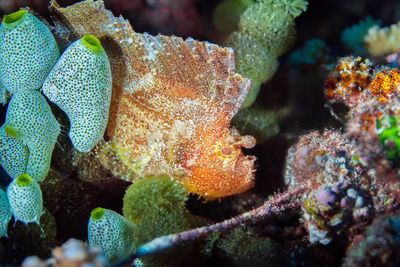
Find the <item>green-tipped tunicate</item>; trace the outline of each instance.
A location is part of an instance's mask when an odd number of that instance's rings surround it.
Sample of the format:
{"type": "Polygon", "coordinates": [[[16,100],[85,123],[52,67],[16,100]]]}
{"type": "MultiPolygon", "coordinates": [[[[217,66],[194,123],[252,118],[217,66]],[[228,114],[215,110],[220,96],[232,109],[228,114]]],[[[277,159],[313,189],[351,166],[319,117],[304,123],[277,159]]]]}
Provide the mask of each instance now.
{"type": "Polygon", "coordinates": [[[36,90],[40,88],[48,74],[56,62],[59,56],[59,51],[58,46],[49,28],[33,15],[23,10],[4,16],[0,28],[0,80],[11,95],[22,90],[36,90]]]}
{"type": "Polygon", "coordinates": [[[58,136],[60,132],[60,126],[53,114],[46,100],[42,94],[33,90],[27,90],[15,93],[11,99],[7,110],[5,123],[3,127],[5,132],[12,137],[20,138],[27,147],[29,152],[28,161],[26,167],[26,173],[39,182],[45,178],[49,170],[52,152],[58,136]]]}
{"type": "Polygon", "coordinates": [[[97,247],[101,247],[110,263],[115,263],[128,257],[134,252],[134,225],[127,220],[122,216],[114,211],[98,207],[92,210],[88,225],[88,240],[90,248],[97,247]]]}
{"type": "Polygon", "coordinates": [[[8,237],[7,236],[7,230],[8,224],[11,219],[12,215],[11,209],[9,204],[8,199],[4,191],[0,189],[0,238],[4,236],[8,237]]]}
{"type": "Polygon", "coordinates": [[[39,220],[43,212],[43,206],[42,193],[38,183],[34,180],[27,174],[21,174],[8,185],[7,190],[7,195],[12,212],[16,221],[18,220],[26,224],[33,222],[39,224],[39,220]]]}
{"type": "Polygon", "coordinates": [[[48,76],[43,86],[43,92],[51,101],[59,106],[67,115],[70,121],[71,127],[69,133],[72,143],[77,150],[81,152],[89,152],[102,138],[107,124],[111,95],[112,82],[110,66],[107,56],[98,39],[90,34],[85,36],[71,44],[62,55],[48,76]]]}
{"type": "Polygon", "coordinates": [[[28,160],[29,152],[27,147],[21,138],[14,137],[9,134],[4,130],[4,126],[0,126],[0,164],[10,177],[14,179],[19,175],[25,172],[28,160]]]}

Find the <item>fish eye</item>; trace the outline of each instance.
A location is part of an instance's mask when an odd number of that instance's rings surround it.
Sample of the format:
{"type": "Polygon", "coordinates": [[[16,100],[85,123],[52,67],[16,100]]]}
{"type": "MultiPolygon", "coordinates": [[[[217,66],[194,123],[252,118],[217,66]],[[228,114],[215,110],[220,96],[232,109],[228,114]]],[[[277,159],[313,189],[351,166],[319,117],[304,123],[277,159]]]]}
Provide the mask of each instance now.
{"type": "Polygon", "coordinates": [[[229,155],[231,153],[231,149],[230,148],[226,146],[222,146],[221,149],[221,153],[225,155],[229,155]]]}

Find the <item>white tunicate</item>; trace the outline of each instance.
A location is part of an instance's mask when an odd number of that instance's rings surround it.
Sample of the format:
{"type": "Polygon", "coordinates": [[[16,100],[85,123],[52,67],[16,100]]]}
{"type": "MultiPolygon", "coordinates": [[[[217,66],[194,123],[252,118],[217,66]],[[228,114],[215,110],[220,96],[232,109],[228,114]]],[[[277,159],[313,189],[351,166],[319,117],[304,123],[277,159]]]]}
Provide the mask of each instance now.
{"type": "Polygon", "coordinates": [[[72,143],[77,150],[81,152],[88,152],[102,139],[107,125],[111,96],[112,82],[110,65],[106,54],[99,41],[96,37],[89,35],[85,35],[84,37],[74,42],[65,50],[45,81],[43,87],[43,92],[51,101],[59,106],[67,115],[70,121],[71,127],[69,133],[72,143]]]}
{"type": "Polygon", "coordinates": [[[43,206],[42,193],[40,188],[38,184],[35,180],[30,178],[28,174],[21,174],[8,185],[7,190],[7,195],[12,212],[14,217],[16,221],[18,220],[26,224],[32,222],[39,224],[39,220],[43,212],[43,206]]]}
{"type": "Polygon", "coordinates": [[[44,24],[33,15],[24,10],[20,10],[4,17],[0,29],[0,79],[7,90],[11,95],[22,90],[36,90],[40,88],[51,69],[54,65],[59,57],[59,51],[58,46],[52,34],[45,24],[44,24]]]}
{"type": "Polygon", "coordinates": [[[111,263],[115,263],[120,260],[123,260],[134,252],[134,225],[119,214],[111,210],[100,208],[96,208],[91,213],[88,225],[88,240],[90,248],[99,247],[103,249],[104,253],[110,262],[111,263]]]}
{"type": "Polygon", "coordinates": [[[60,126],[58,122],[55,118],[46,100],[42,94],[33,90],[26,90],[15,93],[11,99],[6,114],[6,120],[4,126],[5,131],[11,133],[12,137],[20,138],[28,148],[29,152],[28,161],[26,167],[26,173],[37,181],[42,181],[46,176],[50,167],[51,156],[60,131],[60,126]]]}
{"type": "Polygon", "coordinates": [[[25,172],[28,160],[29,152],[27,147],[24,143],[22,139],[17,137],[13,137],[4,130],[4,126],[0,126],[0,164],[10,177],[14,179],[19,175],[25,172]]]}

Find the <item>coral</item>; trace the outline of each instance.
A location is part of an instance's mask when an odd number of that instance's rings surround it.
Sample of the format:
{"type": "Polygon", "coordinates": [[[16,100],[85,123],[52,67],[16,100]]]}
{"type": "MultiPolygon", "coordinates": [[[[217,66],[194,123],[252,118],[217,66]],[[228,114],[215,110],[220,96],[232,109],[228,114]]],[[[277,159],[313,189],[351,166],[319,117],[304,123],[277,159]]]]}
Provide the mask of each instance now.
{"type": "Polygon", "coordinates": [[[97,149],[97,155],[104,166],[123,179],[130,181],[149,175],[167,174],[183,183],[189,191],[209,199],[214,199],[243,192],[253,186],[254,166],[255,157],[242,155],[241,147],[250,148],[254,146],[254,138],[247,136],[240,136],[236,130],[229,128],[229,123],[244,99],[250,85],[248,80],[235,73],[234,68],[233,50],[204,42],[199,42],[190,38],[185,41],[180,38],[135,33],[127,22],[114,16],[104,9],[102,2],[86,1],[70,7],[57,10],[73,29],[80,35],[91,34],[104,41],[102,45],[106,51],[112,51],[109,56],[113,78],[113,94],[111,103],[109,123],[105,132],[109,140],[97,149]],[[97,18],[88,25],[84,18],[91,16],[97,18]],[[115,49],[116,42],[120,48],[115,49]]]}
{"type": "Polygon", "coordinates": [[[369,221],[374,211],[371,207],[373,202],[373,188],[371,188],[372,179],[368,177],[367,171],[362,168],[357,160],[357,143],[353,140],[347,138],[337,131],[326,131],[322,133],[313,132],[301,137],[296,145],[290,148],[287,158],[285,177],[285,181],[291,188],[295,188],[304,183],[309,190],[303,195],[302,220],[309,235],[310,243],[320,243],[326,245],[344,235],[354,236],[356,231],[350,231],[352,226],[363,227],[369,221]]]}
{"type": "Polygon", "coordinates": [[[353,246],[348,250],[345,258],[343,264],[344,267],[351,266],[398,266],[400,263],[400,255],[396,252],[400,250],[400,217],[398,213],[391,215],[385,215],[377,217],[353,246]]]}
{"type": "Polygon", "coordinates": [[[305,65],[316,65],[325,64],[330,61],[329,50],[324,41],[319,39],[311,39],[306,42],[302,48],[293,52],[289,56],[289,62],[292,67],[299,68],[305,65]]]}
{"type": "MultiPolygon", "coordinates": [[[[7,108],[6,119],[4,126],[4,131],[12,137],[20,138],[28,148],[29,154],[25,172],[37,181],[42,181],[46,176],[49,170],[52,152],[58,136],[60,132],[60,127],[43,95],[36,91],[32,90],[25,90],[14,94],[7,108]]],[[[22,155],[17,158],[23,160],[22,155]]],[[[22,150],[25,147],[18,146],[22,150]]],[[[22,151],[18,153],[23,155],[22,151]]]]}
{"type": "Polygon", "coordinates": [[[235,62],[238,73],[252,80],[251,86],[245,100],[242,104],[241,108],[247,107],[254,102],[259,92],[261,83],[263,83],[270,79],[275,73],[278,67],[278,62],[276,57],[270,54],[268,50],[264,48],[260,42],[256,40],[252,40],[252,37],[246,33],[235,31],[229,35],[225,41],[224,45],[232,47],[235,52],[235,62]]]}
{"type": "Polygon", "coordinates": [[[4,236],[8,237],[7,236],[7,232],[8,224],[11,219],[12,215],[12,212],[9,204],[8,199],[5,192],[4,191],[0,189],[0,238],[4,236]]]}
{"type": "Polygon", "coordinates": [[[26,224],[33,222],[39,224],[39,220],[43,213],[43,202],[41,189],[36,181],[31,179],[28,174],[21,174],[8,185],[7,190],[7,195],[14,218],[26,224]]]}
{"type": "MultiPolygon", "coordinates": [[[[123,213],[125,217],[135,225],[134,234],[134,243],[136,248],[144,243],[149,241],[158,236],[183,231],[206,224],[206,220],[192,215],[185,207],[185,202],[187,199],[187,193],[185,189],[181,184],[167,176],[163,176],[157,177],[153,176],[139,180],[132,184],[126,191],[123,201],[123,213]]],[[[183,247],[176,253],[181,256],[176,259],[172,259],[164,254],[145,259],[146,263],[152,264],[151,266],[167,265],[175,266],[185,258],[180,252],[183,247]]],[[[192,245],[184,246],[186,257],[193,257],[196,253],[196,248],[192,245]]]]}
{"type": "Polygon", "coordinates": [[[385,27],[381,28],[377,25],[370,28],[364,38],[365,45],[369,55],[377,57],[378,56],[384,56],[391,53],[395,52],[399,52],[400,48],[400,22],[396,23],[398,24],[394,24],[389,27],[385,27]]]}
{"type": "MultiPolygon", "coordinates": [[[[223,44],[233,47],[235,51],[235,57],[238,73],[248,78],[252,79],[252,86],[241,108],[246,108],[253,104],[257,96],[260,89],[260,85],[270,79],[274,74],[277,68],[277,57],[287,52],[294,42],[296,34],[294,19],[305,11],[308,3],[304,0],[288,1],[263,0],[251,5],[241,14],[237,31],[232,32],[225,40],[223,44]]],[[[222,13],[221,16],[227,15],[222,13]]]]}
{"type": "Polygon", "coordinates": [[[377,97],[379,103],[383,103],[399,88],[400,84],[400,72],[399,70],[394,68],[389,71],[387,70],[383,70],[376,74],[374,80],[371,82],[370,87],[371,93],[377,97]]]}
{"type": "Polygon", "coordinates": [[[233,31],[237,30],[239,21],[242,14],[250,5],[254,4],[254,0],[226,0],[219,3],[213,12],[213,24],[219,31],[229,33],[233,31]]]}
{"type": "Polygon", "coordinates": [[[5,87],[11,95],[22,90],[36,90],[41,87],[46,77],[57,60],[59,56],[59,52],[57,44],[50,30],[38,19],[33,15],[22,9],[18,11],[5,16],[2,21],[0,32],[0,79],[5,87]]]}
{"type": "Polygon", "coordinates": [[[283,250],[281,246],[270,238],[257,235],[254,230],[245,229],[244,225],[233,230],[217,240],[213,242],[214,249],[217,249],[221,251],[222,257],[227,259],[227,265],[232,266],[285,266],[289,263],[287,262],[288,256],[285,250],[283,250]]]}
{"type": "Polygon", "coordinates": [[[231,124],[237,128],[242,134],[249,134],[255,137],[257,141],[257,144],[261,144],[271,137],[279,133],[279,123],[282,118],[286,116],[290,112],[289,108],[283,108],[279,110],[268,110],[261,107],[254,106],[243,109],[240,109],[233,119],[231,124]]]}
{"type": "Polygon", "coordinates": [[[328,244],[338,236],[346,232],[350,224],[354,223],[361,222],[371,215],[370,201],[365,197],[367,193],[360,189],[358,185],[353,183],[338,183],[328,186],[323,186],[306,195],[304,199],[302,220],[309,234],[309,239],[312,244],[318,242],[324,245],[328,244]]]}
{"type": "Polygon", "coordinates": [[[28,160],[29,152],[27,147],[21,138],[10,136],[4,129],[4,125],[0,127],[0,164],[10,177],[14,179],[19,175],[25,172],[28,160]]]}
{"type": "Polygon", "coordinates": [[[365,19],[360,21],[359,23],[352,26],[344,29],[341,34],[341,40],[346,48],[353,53],[358,56],[367,56],[367,51],[364,45],[364,38],[370,28],[376,25],[376,27],[382,23],[378,20],[375,20],[368,15],[365,19]]]}
{"type": "Polygon", "coordinates": [[[324,92],[326,98],[329,103],[335,103],[342,102],[348,106],[355,106],[358,102],[359,97],[361,92],[368,87],[372,80],[372,74],[374,73],[375,67],[370,60],[351,56],[339,59],[334,69],[332,70],[330,75],[325,82],[325,88],[324,92]]]}
{"type": "Polygon", "coordinates": [[[43,267],[48,266],[47,263],[50,262],[56,262],[55,266],[60,267],[73,267],[90,266],[103,267],[110,266],[102,250],[98,248],[89,249],[85,243],[76,239],[71,238],[64,243],[60,246],[53,248],[52,253],[53,257],[45,261],[36,256],[32,256],[28,257],[22,262],[21,267],[43,267]]]}
{"type": "Polygon", "coordinates": [[[153,238],[163,234],[167,234],[189,229],[201,223],[201,220],[196,220],[185,207],[185,202],[187,199],[187,193],[184,187],[179,183],[167,176],[162,176],[158,177],[154,176],[139,180],[130,186],[126,191],[123,202],[123,214],[128,220],[135,224],[135,244],[140,245],[153,238]]]}
{"type": "Polygon", "coordinates": [[[126,258],[133,253],[135,248],[134,243],[134,230],[135,226],[123,217],[114,211],[98,207],[92,211],[88,224],[88,237],[89,247],[92,249],[97,246],[101,248],[108,260],[111,264],[115,263],[126,258]]]}
{"type": "Polygon", "coordinates": [[[71,127],[69,133],[72,143],[77,150],[81,152],[88,152],[102,139],[107,123],[110,103],[111,99],[111,87],[112,83],[111,72],[107,56],[98,39],[91,35],[85,35],[80,39],[71,44],[64,52],[56,64],[47,77],[43,85],[43,92],[50,100],[61,108],[67,115],[70,121],[71,127]]]}
{"type": "Polygon", "coordinates": [[[400,129],[398,128],[399,122],[399,118],[391,116],[382,116],[376,119],[376,133],[380,143],[386,155],[389,160],[393,161],[396,166],[400,166],[400,138],[399,140],[400,133],[400,129]]]}

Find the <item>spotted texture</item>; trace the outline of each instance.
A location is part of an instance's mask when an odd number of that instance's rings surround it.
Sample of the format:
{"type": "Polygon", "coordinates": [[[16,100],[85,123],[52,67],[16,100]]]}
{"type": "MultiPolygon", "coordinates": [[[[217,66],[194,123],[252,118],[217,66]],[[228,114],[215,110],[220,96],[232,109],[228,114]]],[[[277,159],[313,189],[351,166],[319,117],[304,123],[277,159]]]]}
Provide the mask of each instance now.
{"type": "Polygon", "coordinates": [[[0,126],[0,164],[10,177],[14,179],[19,175],[25,172],[29,154],[27,146],[24,143],[21,138],[12,137],[4,131],[4,126],[0,126]]]}
{"type": "Polygon", "coordinates": [[[49,170],[52,152],[56,141],[60,131],[60,126],[53,114],[43,95],[36,91],[30,90],[27,90],[15,93],[11,99],[7,110],[6,117],[5,127],[13,130],[28,148],[29,154],[26,170],[27,174],[37,181],[42,181],[46,176],[49,170]]]}
{"type": "Polygon", "coordinates": [[[90,49],[82,43],[82,39],[79,39],[68,47],[59,60],[47,78],[43,86],[43,92],[51,101],[59,106],[68,115],[71,125],[69,135],[75,148],[81,152],[88,152],[102,139],[107,123],[111,97],[111,87],[112,83],[110,67],[107,56],[103,48],[97,52],[90,49]]]}
{"type": "Polygon", "coordinates": [[[104,167],[123,179],[130,181],[152,175],[167,175],[181,182],[189,192],[194,193],[209,199],[214,199],[244,192],[253,186],[255,156],[244,156],[241,147],[252,148],[256,140],[249,136],[242,136],[230,126],[231,119],[236,114],[250,87],[250,81],[235,73],[233,49],[222,48],[214,44],[170,36],[154,36],[134,32],[128,21],[113,16],[111,12],[106,10],[102,1],[85,1],[66,8],[55,8],[78,35],[91,34],[102,40],[102,45],[108,53],[113,76],[112,100],[106,134],[109,140],[98,145],[95,150],[96,156],[104,167]]]}
{"type": "Polygon", "coordinates": [[[32,14],[25,12],[22,18],[12,23],[6,23],[3,21],[0,28],[0,79],[8,91],[13,94],[21,90],[35,90],[40,88],[49,72],[56,62],[59,56],[59,50],[56,41],[48,28],[38,19],[32,14]]]}
{"type": "Polygon", "coordinates": [[[88,240],[90,249],[97,246],[102,248],[110,263],[114,263],[125,258],[134,252],[133,239],[134,235],[133,234],[134,226],[121,215],[111,210],[103,209],[104,213],[100,218],[93,218],[93,212],[88,224],[88,240]]]}
{"type": "Polygon", "coordinates": [[[6,89],[2,83],[0,78],[0,104],[4,104],[8,101],[9,95],[8,97],[8,93],[6,89]]]}
{"type": "Polygon", "coordinates": [[[29,183],[25,185],[18,185],[18,181],[19,177],[18,177],[12,181],[7,188],[7,195],[11,209],[15,219],[20,221],[26,224],[32,222],[39,224],[39,220],[43,212],[43,208],[42,193],[40,188],[37,182],[32,179],[31,178],[29,183]]]}
{"type": "Polygon", "coordinates": [[[8,224],[12,216],[12,214],[10,206],[6,195],[4,191],[0,189],[0,238],[4,236],[7,236],[7,230],[8,224]]]}

